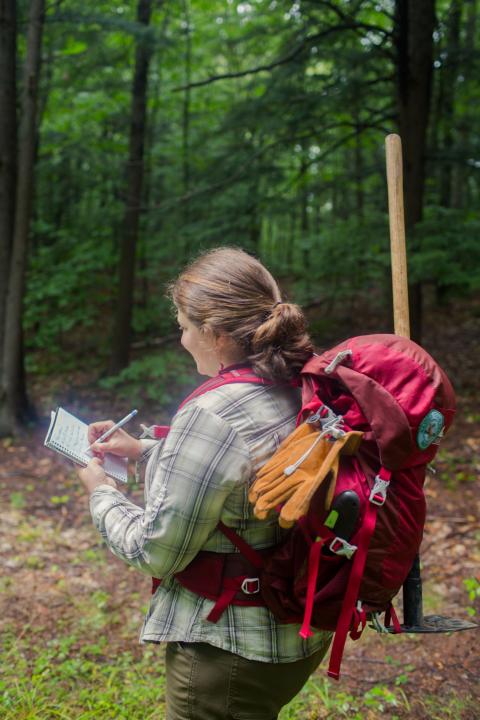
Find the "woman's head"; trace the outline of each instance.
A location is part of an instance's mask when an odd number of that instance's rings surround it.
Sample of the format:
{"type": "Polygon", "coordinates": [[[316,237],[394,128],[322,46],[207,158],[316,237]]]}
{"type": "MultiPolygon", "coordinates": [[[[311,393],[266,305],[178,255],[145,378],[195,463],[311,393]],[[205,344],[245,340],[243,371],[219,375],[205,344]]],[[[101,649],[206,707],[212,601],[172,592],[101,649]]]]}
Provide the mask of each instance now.
{"type": "MultiPolygon", "coordinates": [[[[294,304],[282,302],[278,285],[268,270],[256,259],[238,248],[221,247],[204,253],[194,260],[167,289],[177,309],[181,326],[187,326],[188,337],[184,346],[192,353],[188,343],[191,337],[196,348],[207,353],[203,358],[207,362],[208,354],[213,347],[219,348],[236,362],[249,362],[257,374],[274,379],[288,379],[294,376],[312,353],[313,347],[305,327],[305,318],[300,308],[294,304]]],[[[213,374],[219,370],[217,365],[213,374]]]]}

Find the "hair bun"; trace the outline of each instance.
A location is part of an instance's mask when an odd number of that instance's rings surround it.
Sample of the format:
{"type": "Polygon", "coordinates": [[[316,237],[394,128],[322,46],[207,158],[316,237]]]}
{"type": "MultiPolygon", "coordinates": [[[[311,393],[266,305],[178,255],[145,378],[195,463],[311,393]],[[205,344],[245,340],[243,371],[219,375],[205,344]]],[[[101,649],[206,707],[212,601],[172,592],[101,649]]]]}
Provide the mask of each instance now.
{"type": "Polygon", "coordinates": [[[253,367],[258,374],[276,379],[289,379],[296,376],[312,353],[314,348],[306,328],[306,319],[300,307],[296,304],[280,301],[275,304],[274,308],[280,303],[288,306],[287,312],[271,314],[257,329],[253,336],[251,343],[251,352],[249,359],[253,367]]]}

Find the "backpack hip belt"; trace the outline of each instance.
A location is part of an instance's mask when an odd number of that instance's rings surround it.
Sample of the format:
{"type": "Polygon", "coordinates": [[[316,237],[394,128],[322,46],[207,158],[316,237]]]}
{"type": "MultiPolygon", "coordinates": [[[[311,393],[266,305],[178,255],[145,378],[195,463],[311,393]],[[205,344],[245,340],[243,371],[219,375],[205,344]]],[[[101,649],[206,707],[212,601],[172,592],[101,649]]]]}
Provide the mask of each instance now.
{"type": "MultiPolygon", "coordinates": [[[[264,558],[271,554],[272,548],[256,550],[243,540],[234,530],[219,522],[217,528],[239,549],[239,553],[220,553],[205,551],[200,551],[184,570],[175,574],[175,579],[188,590],[208,599],[215,601],[214,606],[207,617],[208,621],[216,623],[229,605],[252,606],[266,606],[265,602],[261,593],[261,571],[264,565],[264,558]]],[[[161,582],[159,578],[152,578],[152,594],[156,591],[161,582]]]]}

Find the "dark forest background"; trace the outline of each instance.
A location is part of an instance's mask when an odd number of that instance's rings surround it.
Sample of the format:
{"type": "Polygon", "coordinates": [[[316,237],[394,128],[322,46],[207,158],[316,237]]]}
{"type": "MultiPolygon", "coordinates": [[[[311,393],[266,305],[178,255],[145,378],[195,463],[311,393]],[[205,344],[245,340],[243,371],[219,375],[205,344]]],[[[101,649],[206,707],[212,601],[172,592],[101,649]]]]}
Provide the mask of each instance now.
{"type": "Polygon", "coordinates": [[[0,4],[0,345],[0,433],[7,436],[35,415],[29,387],[60,372],[90,371],[105,388],[120,388],[136,381],[156,392],[154,385],[182,374],[184,362],[168,344],[177,332],[163,288],[193,254],[211,246],[236,244],[259,256],[280,279],[286,296],[309,309],[316,341],[336,336],[332,326],[362,312],[367,330],[392,331],[391,292],[384,137],[399,131],[403,144],[411,312],[414,337],[421,341],[425,305],[441,307],[475,295],[480,283],[480,102],[479,5],[478,0],[249,0],[141,0],[121,3],[101,0],[3,0],[0,4]]]}

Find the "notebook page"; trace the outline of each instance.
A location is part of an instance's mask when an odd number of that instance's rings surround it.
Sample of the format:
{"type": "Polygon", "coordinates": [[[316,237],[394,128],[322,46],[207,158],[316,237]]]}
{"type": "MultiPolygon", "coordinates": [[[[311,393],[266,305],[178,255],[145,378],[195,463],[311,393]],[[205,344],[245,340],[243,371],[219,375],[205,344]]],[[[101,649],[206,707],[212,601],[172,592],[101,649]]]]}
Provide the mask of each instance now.
{"type": "MultiPolygon", "coordinates": [[[[52,416],[50,426],[46,437],[45,444],[48,448],[54,449],[84,465],[88,464],[93,455],[85,450],[89,446],[88,435],[88,425],[77,418],[62,408],[58,408],[54,416],[52,412],[52,416]]],[[[123,482],[127,482],[127,464],[125,459],[106,454],[103,466],[105,473],[123,482]]]]}
{"type": "Polygon", "coordinates": [[[77,418],[59,407],[57,413],[57,417],[50,440],[53,443],[64,449],[68,450],[72,456],[88,462],[91,458],[85,451],[88,446],[88,426],[77,418]]]}

